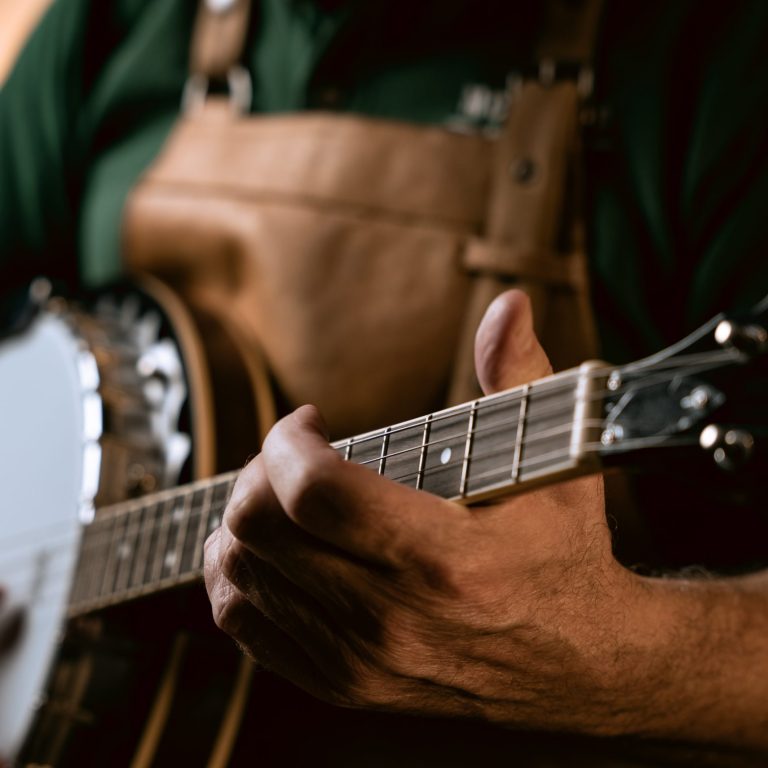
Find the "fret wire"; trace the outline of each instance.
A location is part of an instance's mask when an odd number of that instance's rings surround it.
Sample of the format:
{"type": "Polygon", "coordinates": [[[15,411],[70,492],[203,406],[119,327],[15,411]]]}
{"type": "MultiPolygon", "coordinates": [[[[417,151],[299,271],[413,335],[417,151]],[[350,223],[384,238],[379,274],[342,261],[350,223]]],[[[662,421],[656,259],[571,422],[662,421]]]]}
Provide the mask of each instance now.
{"type": "MultiPolygon", "coordinates": [[[[561,448],[527,460],[523,460],[521,468],[530,470],[533,467],[550,463],[560,463],[570,458],[570,450],[561,448]]],[[[502,474],[507,475],[510,471],[511,467],[507,464],[502,468],[488,471],[479,476],[482,478],[490,477],[494,475],[502,474]]]]}
{"type": "Polygon", "coordinates": [[[476,399],[472,404],[470,411],[468,425],[462,468],[459,491],[459,496],[465,496],[466,494],[470,456],[472,445],[478,402],[476,399]]]}
{"type": "Polygon", "coordinates": [[[416,485],[417,490],[423,488],[423,484],[425,468],[427,448],[431,429],[432,415],[430,414],[425,417],[423,428],[422,444],[421,445],[417,472],[416,485]]]}
{"type": "Polygon", "coordinates": [[[86,574],[86,564],[83,555],[83,550],[81,547],[80,555],[75,568],[75,576],[71,593],[70,602],[79,599],[85,582],[86,574]]]}
{"type": "Polygon", "coordinates": [[[94,551],[96,547],[96,537],[91,530],[95,522],[84,531],[81,545],[80,564],[78,571],[81,567],[83,571],[81,582],[81,586],[79,592],[86,597],[92,593],[98,580],[98,565],[104,562],[104,558],[98,558],[94,557],[94,551]]]}
{"type": "MultiPolygon", "coordinates": [[[[573,421],[564,421],[562,425],[526,435],[526,439],[529,443],[550,437],[554,434],[570,429],[573,425],[573,421]]],[[[500,420],[482,429],[476,430],[474,434],[485,436],[517,422],[518,418],[516,415],[514,419],[500,420]]],[[[425,447],[429,448],[452,441],[464,436],[464,431],[428,442],[425,447]]],[[[573,410],[574,405],[572,402],[568,408],[555,410],[544,410],[536,414],[537,420],[561,412],[565,413],[573,410]]],[[[384,458],[388,459],[409,453],[421,449],[414,447],[390,453],[384,458]]],[[[379,461],[379,457],[375,459],[367,459],[358,463],[362,466],[370,465],[375,461],[379,461]]],[[[601,425],[603,420],[598,420],[601,425]]]]}
{"type": "MultiPolygon", "coordinates": [[[[583,374],[577,370],[565,371],[550,380],[534,382],[514,389],[485,397],[480,401],[482,405],[493,405],[500,404],[515,405],[523,398],[522,391],[526,386],[534,390],[536,395],[545,395],[563,392],[573,392],[573,379],[584,375],[591,379],[604,377],[613,370],[632,371],[628,366],[615,365],[592,369],[583,374]]],[[[707,361],[694,367],[673,360],[669,362],[670,371],[663,369],[648,373],[642,381],[633,381],[632,387],[623,386],[616,390],[603,389],[592,392],[589,397],[589,403],[609,396],[615,397],[630,390],[635,391],[665,381],[671,380],[678,373],[677,368],[683,368],[691,375],[716,368],[721,364],[729,362],[731,358],[727,355],[717,356],[714,352],[712,357],[700,354],[690,356],[697,359],[700,357],[707,361]]],[[[457,407],[431,414],[433,422],[437,423],[455,416],[457,410],[464,406],[457,407]]],[[[379,438],[380,432],[374,434],[355,436],[355,444],[361,444],[379,438]]],[[[392,434],[414,427],[413,421],[391,427],[392,434]]],[[[341,447],[341,443],[335,443],[336,447],[341,447]]],[[[656,365],[658,369],[664,361],[656,365]]],[[[547,413],[556,413],[554,409],[547,413]]],[[[567,412],[569,407],[562,411],[567,412]]]]}
{"type": "Polygon", "coordinates": [[[115,571],[115,562],[117,554],[117,547],[121,541],[120,532],[125,521],[125,516],[114,519],[111,533],[107,550],[107,558],[104,572],[100,587],[97,593],[100,596],[108,594],[112,591],[116,574],[115,571]]]}
{"type": "Polygon", "coordinates": [[[87,527],[83,532],[80,544],[80,549],[76,571],[75,585],[72,591],[73,597],[79,599],[86,593],[91,576],[91,572],[92,565],[90,561],[89,550],[89,542],[87,536],[87,527]]]}
{"type": "Polygon", "coordinates": [[[200,510],[200,519],[199,519],[191,565],[191,569],[198,569],[202,563],[204,544],[206,537],[208,513],[211,506],[216,484],[212,483],[206,488],[202,503],[200,510]]]}
{"type": "MultiPolygon", "coordinates": [[[[149,532],[158,532],[158,538],[152,572],[149,579],[141,578],[139,584],[129,584],[125,585],[115,584],[110,588],[98,591],[92,595],[85,595],[81,598],[71,600],[71,604],[86,603],[94,601],[101,597],[109,597],[120,592],[132,592],[137,588],[155,583],[166,586],[177,581],[179,577],[187,574],[173,573],[169,575],[162,572],[165,565],[165,557],[161,557],[169,545],[169,534],[175,505],[183,496],[189,514],[184,516],[190,518],[197,514],[201,514],[201,520],[205,519],[205,505],[189,505],[189,500],[193,493],[186,493],[167,498],[162,502],[154,505],[156,510],[163,509],[148,528],[149,532]],[[158,564],[160,564],[160,572],[158,575],[158,564]]],[[[147,505],[140,510],[128,510],[125,514],[106,519],[113,524],[112,539],[116,539],[116,531],[127,529],[127,520],[134,512],[143,511],[149,512],[153,505],[147,505]]],[[[229,493],[237,477],[233,477],[229,482],[229,493]]],[[[110,531],[98,531],[97,534],[103,538],[110,531]]],[[[213,484],[206,489],[206,496],[210,495],[213,484]]],[[[194,573],[199,567],[188,570],[190,574],[194,573]]],[[[135,574],[139,567],[138,562],[133,569],[135,574]]],[[[147,543],[144,550],[148,547],[148,537],[142,537],[147,543]]],[[[107,574],[103,577],[105,581],[111,577],[107,574]]],[[[112,541],[110,551],[115,548],[112,541]]],[[[202,552],[202,542],[199,550],[202,552]]],[[[146,556],[146,550],[141,555],[146,556]]],[[[205,531],[204,527],[199,529],[205,531]]]]}
{"type": "Polygon", "coordinates": [[[379,461],[378,474],[383,476],[386,459],[388,458],[387,451],[388,451],[391,427],[387,427],[383,435],[381,451],[379,461]]]}
{"type": "Polygon", "coordinates": [[[137,499],[113,503],[98,510],[97,520],[88,527],[91,527],[100,521],[104,524],[106,520],[127,514],[131,509],[137,506],[144,508],[153,504],[161,504],[173,499],[177,500],[181,498],[188,492],[203,488],[212,483],[224,483],[237,479],[239,471],[223,473],[211,478],[160,491],[154,492],[148,496],[137,499]]]}
{"type": "MultiPolygon", "coordinates": [[[[556,375],[553,379],[535,382],[481,398],[478,402],[482,405],[495,405],[502,404],[515,405],[523,397],[522,390],[526,387],[535,386],[537,394],[542,395],[573,391],[573,380],[582,375],[578,370],[569,370],[556,375]]],[[[468,410],[470,403],[464,403],[457,406],[430,414],[433,424],[438,424],[442,421],[450,419],[460,414],[462,409],[468,410]]],[[[368,442],[380,439],[382,431],[377,430],[370,433],[354,436],[355,446],[368,442]]],[[[416,427],[420,420],[416,419],[388,427],[392,435],[416,427]]],[[[595,378],[603,376],[619,366],[611,366],[604,369],[595,369],[588,371],[586,375],[595,378]]],[[[341,448],[349,438],[332,444],[333,447],[341,448]]],[[[614,391],[604,390],[613,396],[620,390],[614,391]]]]}
{"type": "Polygon", "coordinates": [[[135,545],[131,545],[131,539],[138,536],[138,532],[141,526],[141,520],[142,508],[140,507],[126,514],[126,523],[124,532],[119,548],[120,554],[117,574],[113,591],[118,592],[125,588],[128,583],[130,574],[135,557],[136,549],[135,545]],[[138,522],[136,519],[138,513],[138,522]]]}
{"type": "MultiPolygon", "coordinates": [[[[541,454],[541,456],[528,459],[523,458],[521,465],[521,469],[529,469],[539,463],[542,457],[546,459],[552,455],[558,453],[558,451],[554,451],[547,454],[541,454]]],[[[458,466],[459,461],[453,461],[443,465],[435,466],[428,470],[433,475],[439,473],[452,470],[458,466]]],[[[472,458],[476,461],[496,456],[498,454],[493,450],[483,453],[475,453],[472,458]]],[[[391,478],[395,482],[404,482],[408,479],[413,476],[413,472],[409,474],[391,478]]],[[[551,430],[553,436],[559,433],[563,433],[572,426],[570,425],[565,425],[559,428],[551,430]]],[[[590,420],[586,420],[585,424],[590,427],[602,424],[601,420],[594,419],[590,420]]],[[[511,471],[512,463],[503,465],[511,471]]],[[[569,456],[569,448],[566,452],[569,456]]]]}
{"type": "Polygon", "coordinates": [[[154,582],[159,581],[162,576],[163,568],[165,559],[172,514],[172,510],[179,497],[172,497],[160,505],[158,536],[154,558],[151,569],[150,582],[154,582]]]}
{"type": "Polygon", "coordinates": [[[529,386],[525,385],[520,405],[518,417],[518,424],[515,439],[515,443],[513,457],[513,466],[511,479],[514,483],[518,482],[522,452],[523,441],[526,422],[527,409],[529,398],[528,396],[529,386]]]}
{"type": "Polygon", "coordinates": [[[348,438],[345,449],[345,455],[344,457],[348,462],[351,458],[352,446],[355,438],[348,438]]]}
{"type": "MultiPolygon", "coordinates": [[[[523,460],[523,469],[529,469],[537,465],[550,463],[554,466],[559,463],[567,462],[570,457],[570,451],[567,449],[559,449],[528,460],[523,460]]],[[[500,468],[486,471],[474,479],[483,479],[499,475],[509,478],[510,476],[511,465],[508,464],[500,468]]],[[[585,444],[585,447],[592,448],[600,448],[601,444],[597,442],[585,444]]],[[[510,481],[509,485],[514,484],[510,481]]]]}
{"type": "Polygon", "coordinates": [[[133,577],[130,582],[131,586],[142,586],[145,582],[149,564],[147,558],[151,537],[156,526],[157,512],[160,504],[150,504],[142,508],[144,515],[144,524],[140,535],[141,540],[137,549],[137,556],[135,560],[133,572],[133,577]]]}
{"type": "Polygon", "coordinates": [[[230,497],[238,476],[235,475],[226,483],[227,489],[224,495],[223,505],[212,505],[207,512],[206,516],[206,531],[210,533],[221,524],[221,519],[223,512],[230,497]],[[216,526],[211,525],[215,518],[216,526]]]}
{"type": "Polygon", "coordinates": [[[99,596],[108,560],[110,538],[113,532],[115,521],[111,520],[106,521],[109,525],[97,520],[94,524],[100,523],[101,531],[95,531],[93,546],[91,548],[91,559],[95,561],[87,594],[91,597],[99,596]]]}
{"type": "Polygon", "coordinates": [[[173,553],[173,559],[170,570],[169,577],[174,578],[178,576],[180,572],[184,541],[189,523],[190,511],[194,490],[190,490],[184,496],[181,519],[179,522],[176,533],[176,540],[173,553]]]}

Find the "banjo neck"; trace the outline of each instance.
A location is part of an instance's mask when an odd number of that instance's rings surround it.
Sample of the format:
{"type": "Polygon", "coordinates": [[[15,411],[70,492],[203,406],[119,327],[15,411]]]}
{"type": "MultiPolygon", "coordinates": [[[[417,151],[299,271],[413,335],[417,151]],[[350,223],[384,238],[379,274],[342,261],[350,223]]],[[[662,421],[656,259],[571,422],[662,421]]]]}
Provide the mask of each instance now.
{"type": "MultiPolygon", "coordinates": [[[[586,363],[580,367],[526,385],[402,423],[332,443],[332,447],[345,459],[368,467],[390,480],[468,505],[539,485],[599,470],[601,391],[608,372],[597,363],[586,363]]],[[[238,473],[230,472],[210,479],[106,507],[85,530],[68,611],[71,617],[120,603],[199,579],[202,573],[204,539],[218,526],[238,473]]]]}
{"type": "MultiPolygon", "coordinates": [[[[390,480],[460,503],[471,504],[572,477],[599,471],[605,466],[642,466],[644,461],[669,463],[676,456],[712,457],[721,470],[732,472],[751,460],[755,445],[754,430],[762,436],[765,426],[758,417],[765,407],[761,396],[756,404],[744,382],[763,375],[768,353],[768,297],[747,316],[736,321],[719,315],[673,346],[647,358],[617,368],[594,361],[532,383],[402,423],[331,444],[342,458],[367,467],[390,480]]],[[[218,526],[238,473],[232,472],[186,486],[104,508],[85,531],[68,611],[73,616],[200,578],[201,573],[205,537],[218,526]]]]}

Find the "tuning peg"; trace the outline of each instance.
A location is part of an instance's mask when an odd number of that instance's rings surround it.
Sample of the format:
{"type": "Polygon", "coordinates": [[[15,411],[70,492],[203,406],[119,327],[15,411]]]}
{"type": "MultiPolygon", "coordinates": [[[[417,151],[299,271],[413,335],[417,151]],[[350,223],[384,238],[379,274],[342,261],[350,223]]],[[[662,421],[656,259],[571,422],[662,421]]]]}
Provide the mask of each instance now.
{"type": "Polygon", "coordinates": [[[715,328],[714,336],[718,344],[722,346],[732,346],[750,356],[759,354],[768,350],[768,331],[762,326],[755,324],[739,324],[729,320],[722,320],[715,328]]]}
{"type": "Polygon", "coordinates": [[[744,465],[751,457],[754,451],[755,443],[753,436],[748,432],[741,429],[725,428],[718,425],[710,424],[701,431],[699,438],[699,444],[703,449],[711,452],[716,464],[724,470],[733,471],[744,465]]]}

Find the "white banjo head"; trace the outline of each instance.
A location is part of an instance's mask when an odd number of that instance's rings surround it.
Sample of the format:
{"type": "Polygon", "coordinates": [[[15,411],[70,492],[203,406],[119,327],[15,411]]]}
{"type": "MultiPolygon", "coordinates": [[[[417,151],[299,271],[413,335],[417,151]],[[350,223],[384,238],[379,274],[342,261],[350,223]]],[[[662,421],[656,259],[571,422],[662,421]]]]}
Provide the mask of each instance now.
{"type": "Polygon", "coordinates": [[[5,590],[4,609],[20,607],[26,612],[22,635],[11,651],[0,659],[0,757],[13,759],[24,745],[44,695],[47,677],[66,625],[71,587],[76,577],[83,526],[94,518],[94,504],[108,504],[143,492],[174,485],[190,452],[191,439],[178,428],[187,395],[185,369],[171,326],[165,327],[163,307],[150,296],[131,293],[106,296],[88,311],[59,300],[50,301],[23,333],[0,344],[0,587],[5,590]],[[110,424],[102,435],[102,420],[110,424]]]}
{"type": "Polygon", "coordinates": [[[91,514],[99,477],[102,409],[97,389],[100,380],[95,359],[75,336],[64,319],[48,312],[40,314],[25,334],[0,344],[0,559],[0,583],[6,591],[4,608],[20,606],[26,610],[22,637],[9,654],[0,660],[0,755],[16,755],[37,708],[64,623],[67,601],[76,563],[83,521],[91,514]]]}

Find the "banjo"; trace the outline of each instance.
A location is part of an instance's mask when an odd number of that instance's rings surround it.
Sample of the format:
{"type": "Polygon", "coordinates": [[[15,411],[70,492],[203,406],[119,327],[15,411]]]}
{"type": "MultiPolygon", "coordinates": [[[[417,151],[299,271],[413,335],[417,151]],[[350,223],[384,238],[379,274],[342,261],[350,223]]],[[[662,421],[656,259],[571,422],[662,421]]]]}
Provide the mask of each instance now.
{"type": "MultiPolygon", "coordinates": [[[[217,421],[227,425],[234,417],[224,411],[230,389],[237,394],[237,417],[256,423],[244,365],[223,365],[225,383],[219,382],[206,364],[211,358],[200,338],[204,330],[209,343],[235,357],[219,326],[200,314],[194,319],[173,293],[157,281],[145,280],[140,289],[116,291],[84,306],[49,297],[47,281],[36,281],[30,291],[30,316],[24,328],[0,342],[0,423],[6,439],[0,449],[0,478],[3,484],[0,583],[6,594],[2,610],[24,609],[22,635],[8,654],[0,658],[0,757],[56,765],[74,726],[83,725],[83,700],[88,697],[85,679],[93,676],[87,652],[79,665],[54,663],[70,636],[83,635],[72,626],[83,613],[72,609],[71,595],[74,578],[91,572],[83,566],[86,534],[112,504],[178,485],[178,481],[212,475],[224,466],[234,466],[247,451],[246,444],[254,439],[248,429],[227,455],[216,453],[217,421]]],[[[161,508],[175,528],[184,509],[161,508]]],[[[129,553],[115,538],[115,565],[129,553]]],[[[195,579],[174,569],[173,584],[195,579]]],[[[165,570],[158,577],[160,590],[169,585],[165,570]]],[[[220,514],[224,499],[210,497],[220,514]]]]}
{"type": "MultiPolygon", "coordinates": [[[[58,764],[72,723],[61,717],[53,738],[39,723],[57,717],[50,685],[58,649],[73,621],[201,578],[204,539],[219,523],[237,472],[213,475],[215,397],[202,365],[204,356],[193,326],[173,297],[154,285],[148,298],[129,295],[104,299],[86,308],[58,300],[43,301],[27,328],[0,344],[0,423],[8,439],[0,441],[0,479],[3,489],[0,546],[0,583],[6,590],[6,606],[24,608],[26,621],[19,643],[0,661],[0,755],[24,761],[58,764]]],[[[767,424],[755,420],[757,398],[742,395],[743,384],[766,370],[768,299],[741,318],[720,315],[677,344],[649,358],[620,367],[593,362],[502,393],[334,443],[340,455],[396,481],[468,504],[614,466],[713,463],[721,470],[748,480],[766,469],[759,442],[767,424]]],[[[238,419],[244,410],[255,423],[255,405],[238,400],[238,419]]]]}

